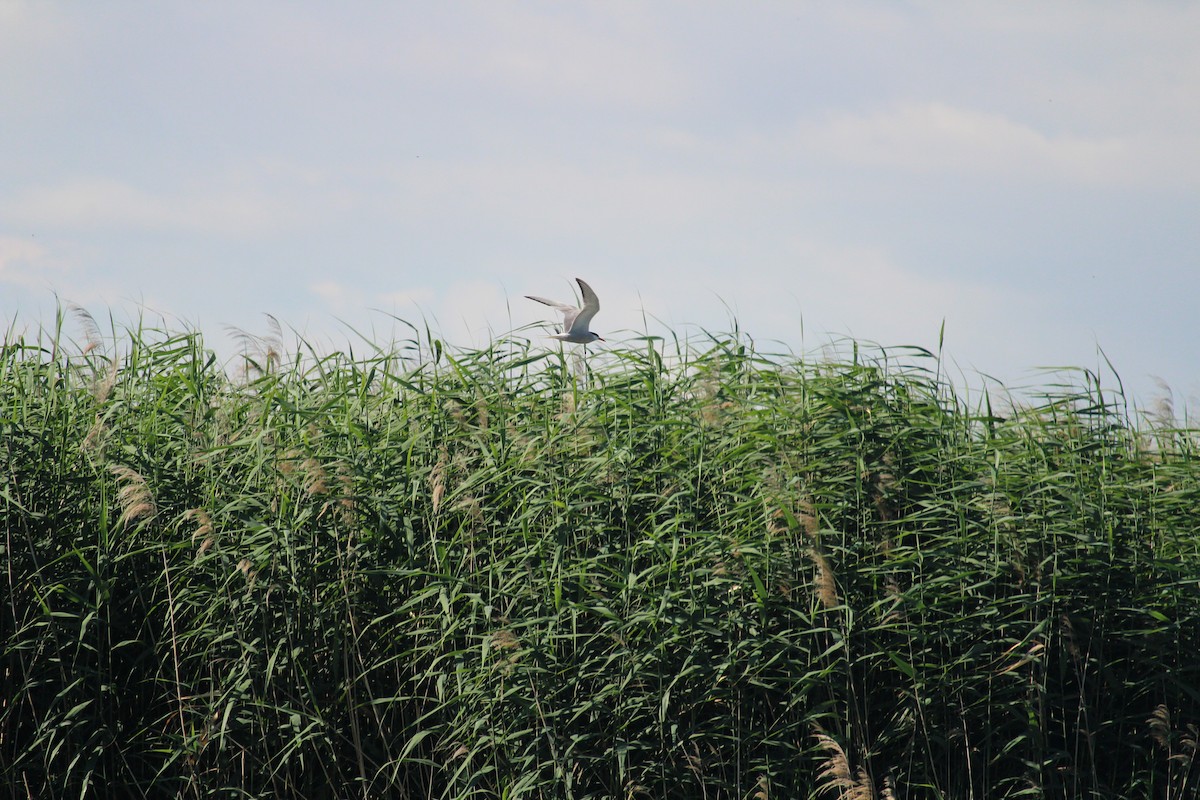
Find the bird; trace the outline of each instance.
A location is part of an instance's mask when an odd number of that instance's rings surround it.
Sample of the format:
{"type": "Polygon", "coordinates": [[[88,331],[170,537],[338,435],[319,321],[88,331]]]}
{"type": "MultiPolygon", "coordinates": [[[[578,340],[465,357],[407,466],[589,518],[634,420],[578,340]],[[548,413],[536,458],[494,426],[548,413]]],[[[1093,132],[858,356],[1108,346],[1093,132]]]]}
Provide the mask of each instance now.
{"type": "Polygon", "coordinates": [[[598,298],[590,286],[580,278],[575,278],[582,292],[583,304],[581,308],[536,296],[525,295],[527,298],[557,309],[563,314],[563,331],[550,337],[566,342],[582,344],[605,340],[595,332],[589,330],[589,324],[600,308],[598,298]]]}

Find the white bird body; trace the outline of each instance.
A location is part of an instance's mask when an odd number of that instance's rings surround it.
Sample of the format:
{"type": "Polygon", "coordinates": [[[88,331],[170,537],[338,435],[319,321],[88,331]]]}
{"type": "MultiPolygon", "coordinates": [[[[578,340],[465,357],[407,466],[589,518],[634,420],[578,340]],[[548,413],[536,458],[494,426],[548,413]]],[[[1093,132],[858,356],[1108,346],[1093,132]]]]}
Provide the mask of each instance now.
{"type": "Polygon", "coordinates": [[[526,296],[527,298],[557,309],[563,314],[563,331],[550,337],[566,342],[584,344],[598,340],[605,341],[601,336],[589,330],[589,324],[600,308],[598,298],[589,285],[580,278],[575,278],[582,292],[583,304],[581,308],[536,296],[526,296]]]}

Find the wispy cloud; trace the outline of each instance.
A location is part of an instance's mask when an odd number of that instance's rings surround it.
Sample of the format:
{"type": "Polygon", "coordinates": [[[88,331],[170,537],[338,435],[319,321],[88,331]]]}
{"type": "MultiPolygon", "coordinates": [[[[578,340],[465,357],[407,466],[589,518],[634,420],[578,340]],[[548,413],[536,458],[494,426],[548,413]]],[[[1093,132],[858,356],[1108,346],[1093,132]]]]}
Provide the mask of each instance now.
{"type": "Polygon", "coordinates": [[[688,80],[670,58],[668,39],[660,34],[654,19],[634,5],[626,5],[618,15],[585,6],[533,9],[476,3],[471,14],[436,14],[426,20],[430,23],[409,39],[401,52],[406,66],[446,82],[489,88],[512,98],[563,104],[562,108],[599,105],[629,109],[677,105],[686,94],[688,80]]]}
{"type": "MultiPolygon", "coordinates": [[[[368,313],[364,323],[375,329],[381,324],[388,328],[388,319],[420,326],[427,323],[433,333],[461,346],[483,346],[493,337],[510,329],[504,309],[507,299],[502,288],[494,282],[479,280],[456,280],[440,290],[422,286],[391,291],[369,292],[332,279],[309,284],[309,292],[318,300],[321,314],[340,317],[347,323],[357,327],[368,313]]],[[[390,338],[395,339],[401,328],[393,324],[390,338]]]]}
{"type": "Polygon", "coordinates": [[[26,288],[41,289],[48,288],[47,272],[60,272],[44,247],[32,240],[8,236],[0,236],[0,283],[26,288]]]}
{"type": "Polygon", "coordinates": [[[352,311],[360,310],[365,305],[366,295],[362,292],[352,288],[341,282],[330,280],[324,280],[309,284],[308,291],[322,302],[325,312],[339,315],[352,311]]]}
{"type": "Polygon", "coordinates": [[[802,153],[817,153],[857,165],[917,172],[952,172],[969,175],[1039,177],[1048,173],[1075,180],[1102,181],[1111,176],[1110,164],[1121,160],[1125,147],[1120,141],[1109,138],[1089,138],[1065,135],[1051,136],[1002,115],[949,106],[941,103],[908,103],[865,113],[835,112],[796,124],[793,146],[802,153]]]}
{"type": "Polygon", "coordinates": [[[20,237],[0,235],[0,296],[10,302],[0,305],[0,317],[7,323],[19,316],[42,325],[52,318],[57,308],[67,303],[114,307],[120,305],[133,305],[133,316],[162,306],[156,295],[142,291],[143,287],[119,285],[119,277],[96,268],[87,249],[70,240],[52,240],[45,242],[20,237]]]}
{"type": "Polygon", "coordinates": [[[3,202],[0,207],[10,223],[57,228],[92,230],[131,229],[186,232],[241,236],[275,231],[296,222],[298,207],[285,197],[250,186],[175,188],[166,191],[145,189],[126,181],[107,178],[80,178],[60,183],[29,187],[3,202]]]}

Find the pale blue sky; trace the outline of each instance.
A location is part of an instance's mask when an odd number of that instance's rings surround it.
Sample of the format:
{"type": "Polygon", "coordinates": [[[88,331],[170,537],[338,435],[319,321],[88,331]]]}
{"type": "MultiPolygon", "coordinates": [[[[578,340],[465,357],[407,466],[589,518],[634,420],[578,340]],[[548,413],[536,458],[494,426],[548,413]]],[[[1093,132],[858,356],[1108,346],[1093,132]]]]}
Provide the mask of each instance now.
{"type": "Polygon", "coordinates": [[[586,277],[604,304],[593,326],[616,345],[650,315],[652,330],[728,329],[731,314],[752,336],[808,352],[843,334],[887,344],[935,347],[944,318],[947,351],[967,374],[977,369],[1016,385],[1042,382],[1028,371],[1040,365],[1097,366],[1100,347],[1147,403],[1165,379],[1180,405],[1200,397],[1200,4],[1180,2],[525,2],[45,2],[0,0],[0,323],[24,331],[52,321],[56,296],[104,316],[159,315],[202,330],[213,345],[230,349],[226,325],[261,331],[265,311],[316,340],[343,341],[341,319],[388,336],[391,313],[416,321],[426,314],[449,340],[467,345],[547,317],[524,293],[569,299],[571,277],[586,277]]]}

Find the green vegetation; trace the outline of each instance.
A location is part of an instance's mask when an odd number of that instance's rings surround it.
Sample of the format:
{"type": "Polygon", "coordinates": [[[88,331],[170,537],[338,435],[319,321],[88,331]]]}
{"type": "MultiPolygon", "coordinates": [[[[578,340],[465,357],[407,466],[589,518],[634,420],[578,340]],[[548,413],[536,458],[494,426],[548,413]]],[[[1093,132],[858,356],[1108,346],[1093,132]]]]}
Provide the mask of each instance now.
{"type": "Polygon", "coordinates": [[[231,380],[195,335],[140,330],[103,342],[91,323],[87,348],[9,338],[0,358],[0,442],[4,577],[0,581],[0,785],[9,797],[786,798],[1198,798],[1200,766],[1194,762],[1200,710],[1200,466],[1197,431],[1132,417],[1092,374],[1001,412],[995,392],[968,404],[949,387],[930,353],[859,351],[821,363],[759,352],[744,335],[711,336],[701,347],[641,338],[588,356],[507,338],[484,350],[450,353],[424,335],[382,352],[281,358],[278,341],[254,348],[255,368],[231,380]]]}

